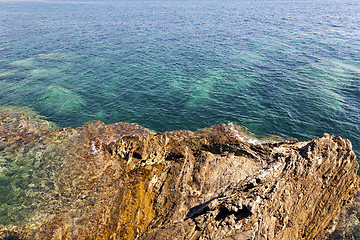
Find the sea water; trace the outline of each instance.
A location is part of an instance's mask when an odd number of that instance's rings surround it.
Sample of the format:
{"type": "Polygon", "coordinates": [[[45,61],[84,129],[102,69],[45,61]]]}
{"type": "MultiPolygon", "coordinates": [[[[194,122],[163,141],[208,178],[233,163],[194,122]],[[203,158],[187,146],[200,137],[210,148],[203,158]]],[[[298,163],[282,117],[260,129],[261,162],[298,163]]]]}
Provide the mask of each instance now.
{"type": "Polygon", "coordinates": [[[325,132],[342,136],[351,140],[358,156],[360,147],[360,1],[348,0],[222,0],[131,0],[92,0],[88,1],[72,0],[0,0],[0,105],[13,105],[30,107],[60,127],[69,126],[75,127],[89,121],[100,120],[108,124],[121,121],[137,123],[157,131],[184,129],[195,130],[222,122],[232,122],[244,126],[257,135],[277,135],[305,140],[320,136],[325,132]]]}

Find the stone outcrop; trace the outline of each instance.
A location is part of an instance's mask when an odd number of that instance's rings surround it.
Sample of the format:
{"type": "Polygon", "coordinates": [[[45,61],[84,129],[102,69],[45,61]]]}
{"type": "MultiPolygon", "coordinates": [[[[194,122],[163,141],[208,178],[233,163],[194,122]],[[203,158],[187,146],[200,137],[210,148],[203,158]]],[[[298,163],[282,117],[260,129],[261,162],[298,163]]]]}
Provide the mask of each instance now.
{"type": "Polygon", "coordinates": [[[358,186],[356,157],[348,140],[326,134],[322,137],[305,142],[286,140],[275,142],[254,140],[240,127],[229,124],[221,124],[195,132],[183,131],[156,133],[135,124],[121,123],[106,125],[101,122],[89,123],[77,128],[51,129],[49,123],[32,112],[9,108],[0,112],[0,225],[0,238],[7,239],[311,239],[328,237],[342,207],[355,192],[358,186]]]}

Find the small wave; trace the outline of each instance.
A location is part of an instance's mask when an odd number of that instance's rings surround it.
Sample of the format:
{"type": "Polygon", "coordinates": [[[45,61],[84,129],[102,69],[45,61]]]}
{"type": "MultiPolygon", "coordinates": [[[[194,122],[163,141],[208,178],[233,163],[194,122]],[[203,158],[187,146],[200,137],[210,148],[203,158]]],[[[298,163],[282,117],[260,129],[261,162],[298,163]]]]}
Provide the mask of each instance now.
{"type": "Polygon", "coordinates": [[[265,143],[264,141],[260,140],[253,136],[252,137],[252,133],[251,133],[245,129],[245,128],[235,124],[231,122],[227,124],[229,125],[231,130],[232,130],[236,137],[242,141],[244,141],[252,144],[256,144],[256,145],[265,143]]]}

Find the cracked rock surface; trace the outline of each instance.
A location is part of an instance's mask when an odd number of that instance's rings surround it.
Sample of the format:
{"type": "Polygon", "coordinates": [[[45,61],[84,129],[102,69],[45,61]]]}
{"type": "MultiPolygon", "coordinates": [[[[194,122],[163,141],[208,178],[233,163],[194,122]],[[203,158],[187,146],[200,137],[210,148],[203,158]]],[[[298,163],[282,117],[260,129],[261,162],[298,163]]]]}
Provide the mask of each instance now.
{"type": "Polygon", "coordinates": [[[135,124],[121,123],[106,125],[101,122],[88,123],[78,128],[51,129],[49,123],[33,113],[11,108],[0,111],[0,238],[5,239],[317,239],[329,237],[334,228],[329,232],[343,206],[354,194],[358,187],[357,169],[358,165],[350,141],[337,136],[328,135],[305,142],[290,140],[275,142],[258,141],[250,137],[238,126],[221,124],[195,132],[183,131],[156,133],[135,124]]]}

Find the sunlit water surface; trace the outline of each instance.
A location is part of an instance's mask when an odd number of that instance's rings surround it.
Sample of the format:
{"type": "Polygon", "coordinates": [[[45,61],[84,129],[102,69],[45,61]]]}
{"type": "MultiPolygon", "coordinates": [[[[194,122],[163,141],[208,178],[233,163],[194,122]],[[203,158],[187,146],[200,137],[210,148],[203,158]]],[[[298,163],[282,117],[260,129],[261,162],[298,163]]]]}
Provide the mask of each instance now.
{"type": "Polygon", "coordinates": [[[248,1],[244,0],[132,1],[44,1],[0,1],[0,105],[18,105],[30,107],[59,126],[78,126],[89,121],[99,120],[109,123],[124,121],[137,123],[157,131],[184,129],[194,130],[223,122],[233,122],[244,126],[257,135],[278,135],[303,140],[319,136],[326,132],[350,139],[358,155],[360,148],[360,1],[307,0],[303,1],[248,1]]]}

